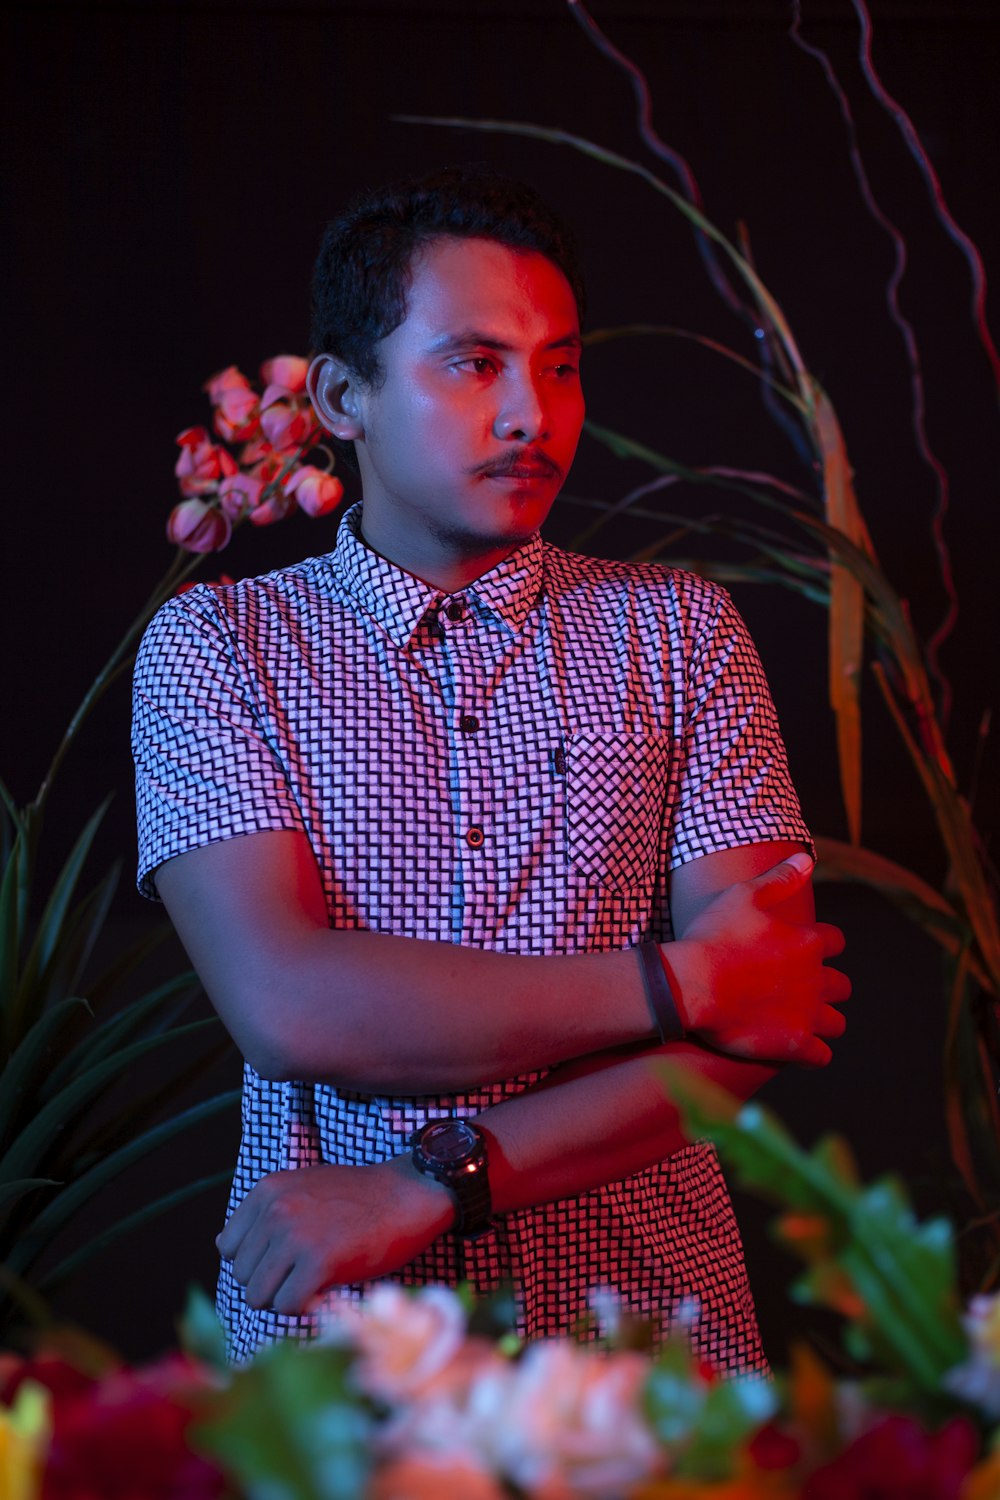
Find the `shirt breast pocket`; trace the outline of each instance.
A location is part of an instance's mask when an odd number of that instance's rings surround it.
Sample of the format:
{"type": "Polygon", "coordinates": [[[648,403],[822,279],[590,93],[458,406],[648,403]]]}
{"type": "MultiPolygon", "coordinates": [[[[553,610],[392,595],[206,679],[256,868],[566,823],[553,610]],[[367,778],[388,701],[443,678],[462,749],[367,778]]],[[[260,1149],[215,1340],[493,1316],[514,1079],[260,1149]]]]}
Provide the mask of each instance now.
{"type": "Polygon", "coordinates": [[[621,892],[652,886],[657,870],[660,833],[669,776],[669,749],[667,736],[611,732],[585,729],[570,735],[566,742],[567,851],[570,863],[589,880],[621,892]]]}

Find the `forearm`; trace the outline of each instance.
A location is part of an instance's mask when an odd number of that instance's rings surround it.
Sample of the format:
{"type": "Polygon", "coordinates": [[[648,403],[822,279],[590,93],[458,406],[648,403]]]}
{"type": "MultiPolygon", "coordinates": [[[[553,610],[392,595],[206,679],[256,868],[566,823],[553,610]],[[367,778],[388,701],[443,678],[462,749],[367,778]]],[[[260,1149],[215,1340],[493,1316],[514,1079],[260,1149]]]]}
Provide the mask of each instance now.
{"type": "Polygon", "coordinates": [[[292,967],[275,971],[267,987],[288,995],[275,1014],[270,1061],[265,1055],[261,1072],[377,1093],[410,1094],[460,1091],[491,1080],[513,1076],[651,1037],[652,1022],[634,952],[564,957],[527,957],[359,931],[314,933],[297,946],[292,967]]]}
{"type": "Polygon", "coordinates": [[[742,1100],[748,1098],[774,1074],[774,1068],[722,1056],[685,1041],[665,1047],[636,1050],[629,1055],[607,1055],[554,1071],[543,1083],[481,1114],[477,1121],[488,1134],[493,1207],[497,1214],[578,1195],[595,1187],[620,1180],[670,1156],[687,1144],[676,1109],[655,1066],[663,1058],[721,1085],[742,1100]]]}
{"type": "Polygon", "coordinates": [[[573,957],[528,957],[360,930],[332,930],[314,858],[303,835],[274,833],[225,841],[177,857],[157,870],[157,886],[205,989],[244,1056],[265,1078],[328,1082],[362,1092],[400,1094],[460,1091],[484,1082],[544,1068],[570,1058],[651,1037],[652,1024],[635,956],[627,951],[573,957]]]}
{"type": "MultiPolygon", "coordinates": [[[[354,929],[332,930],[316,862],[304,834],[275,832],[222,841],[178,856],[157,870],[157,885],[205,989],[247,1060],[267,1079],[327,1082],[361,1092],[404,1095],[455,1092],[630,1044],[651,1042],[656,1034],[636,954],[630,950],[569,956],[522,956],[354,929]]],[[[725,851],[697,862],[698,875],[675,872],[670,902],[679,939],[665,948],[680,1016],[695,1039],[730,1055],[821,1063],[830,1057],[824,1037],[840,1035],[844,1020],[825,1001],[846,995],[844,976],[823,968],[823,957],[843,945],[839,935],[812,925],[805,890],[809,867],[767,866],[791,847],[781,844],[725,851]],[[764,870],[754,879],[739,878],[747,870],[764,870]]]]}

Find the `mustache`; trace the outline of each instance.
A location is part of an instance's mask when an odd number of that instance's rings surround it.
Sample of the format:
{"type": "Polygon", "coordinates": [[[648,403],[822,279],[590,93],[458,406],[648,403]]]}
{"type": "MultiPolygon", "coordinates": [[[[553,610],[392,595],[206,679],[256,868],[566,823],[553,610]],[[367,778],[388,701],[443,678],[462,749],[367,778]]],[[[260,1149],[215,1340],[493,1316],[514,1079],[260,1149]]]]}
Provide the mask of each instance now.
{"type": "Polygon", "coordinates": [[[561,466],[546,453],[535,448],[509,451],[472,469],[473,474],[489,477],[520,477],[541,472],[552,477],[560,477],[562,473],[561,466]]]}

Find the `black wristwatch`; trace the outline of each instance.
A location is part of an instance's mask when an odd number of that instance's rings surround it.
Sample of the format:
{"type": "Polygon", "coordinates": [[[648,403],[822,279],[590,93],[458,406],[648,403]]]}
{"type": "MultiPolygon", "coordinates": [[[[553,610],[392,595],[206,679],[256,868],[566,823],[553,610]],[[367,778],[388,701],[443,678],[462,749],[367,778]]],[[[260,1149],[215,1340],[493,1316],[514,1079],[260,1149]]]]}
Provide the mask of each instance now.
{"type": "Polygon", "coordinates": [[[465,1237],[475,1237],[490,1229],[491,1204],[486,1137],[477,1125],[463,1118],[447,1117],[431,1120],[411,1135],[412,1159],[418,1171],[439,1181],[451,1191],[458,1207],[454,1231],[465,1237]]]}

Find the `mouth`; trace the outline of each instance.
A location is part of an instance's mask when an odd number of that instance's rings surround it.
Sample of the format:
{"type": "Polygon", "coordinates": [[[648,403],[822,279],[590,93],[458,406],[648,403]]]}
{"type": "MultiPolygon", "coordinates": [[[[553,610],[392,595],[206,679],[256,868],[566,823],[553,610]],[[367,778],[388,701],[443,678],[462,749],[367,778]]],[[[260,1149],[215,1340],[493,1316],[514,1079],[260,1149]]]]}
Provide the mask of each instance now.
{"type": "Polygon", "coordinates": [[[561,476],[561,468],[544,453],[530,456],[516,455],[480,466],[476,472],[486,478],[527,482],[557,479],[561,476]]]}

